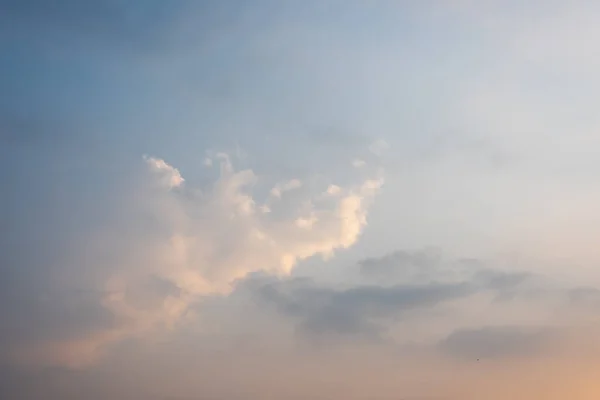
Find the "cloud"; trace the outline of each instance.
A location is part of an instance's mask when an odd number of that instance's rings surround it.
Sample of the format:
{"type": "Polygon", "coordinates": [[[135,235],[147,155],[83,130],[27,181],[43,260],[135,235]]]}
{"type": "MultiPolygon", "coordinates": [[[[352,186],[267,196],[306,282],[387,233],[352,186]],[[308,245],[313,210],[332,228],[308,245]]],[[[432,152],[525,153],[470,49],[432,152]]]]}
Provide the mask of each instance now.
{"type": "Polygon", "coordinates": [[[270,194],[272,196],[276,198],[281,198],[282,194],[285,192],[300,188],[303,184],[297,179],[292,179],[292,180],[285,182],[277,184],[274,188],[271,189],[270,194]]]}
{"type": "Polygon", "coordinates": [[[179,171],[179,170],[166,163],[164,160],[152,157],[144,156],[144,159],[148,165],[151,170],[159,176],[160,183],[164,185],[169,189],[181,186],[183,184],[184,180],[179,171]]]}
{"type": "MultiPolygon", "coordinates": [[[[280,276],[289,275],[299,261],[315,256],[332,257],[336,251],[348,248],[356,242],[367,223],[368,208],[382,185],[382,179],[367,180],[352,187],[341,188],[335,198],[323,196],[324,192],[306,193],[304,203],[310,205],[309,214],[304,216],[305,210],[291,210],[276,217],[260,212],[261,206],[253,196],[252,190],[258,178],[251,169],[236,171],[228,154],[218,154],[222,174],[213,184],[200,190],[186,186],[179,170],[160,158],[143,156],[148,169],[147,184],[134,186],[131,213],[120,222],[123,227],[112,226],[102,242],[114,261],[104,269],[110,272],[106,277],[100,301],[103,308],[114,316],[114,323],[76,338],[69,337],[57,340],[45,338],[18,350],[15,355],[20,362],[28,364],[54,364],[77,368],[93,363],[114,345],[128,338],[143,339],[157,330],[172,329],[195,318],[191,306],[212,295],[227,295],[233,288],[232,284],[252,272],[263,271],[280,276]],[[149,218],[156,222],[137,233],[137,226],[149,218]],[[116,233],[124,227],[124,233],[116,233]]],[[[301,187],[300,180],[291,180],[273,187],[280,194],[301,187]]]]}
{"type": "Polygon", "coordinates": [[[595,287],[587,286],[581,286],[569,289],[566,294],[567,303],[568,303],[567,307],[573,309],[572,316],[587,317],[592,321],[596,320],[597,316],[600,315],[600,289],[595,287]]]}
{"type": "Polygon", "coordinates": [[[355,335],[360,337],[374,339],[380,337],[389,327],[392,320],[413,311],[429,309],[448,301],[465,297],[473,293],[473,288],[467,283],[396,285],[387,287],[370,285],[363,285],[340,289],[320,285],[308,278],[300,279],[282,280],[251,278],[241,286],[241,290],[248,290],[264,304],[273,306],[284,315],[297,320],[301,330],[312,335],[355,335]]]}
{"type": "Polygon", "coordinates": [[[258,276],[250,277],[236,286],[236,291],[250,293],[250,298],[257,298],[260,304],[270,306],[295,322],[298,329],[313,338],[325,337],[333,335],[337,337],[353,336],[369,340],[391,338],[403,321],[412,324],[416,329],[436,314],[438,307],[453,305],[447,310],[450,327],[459,321],[464,312],[469,310],[475,302],[491,307],[495,301],[514,299],[517,295],[529,293],[532,289],[525,285],[531,275],[522,272],[496,270],[486,266],[483,262],[460,263],[445,260],[438,249],[427,248],[419,251],[396,251],[378,258],[370,257],[358,262],[360,274],[372,283],[359,282],[350,285],[334,286],[323,284],[308,278],[277,279],[272,277],[258,276]],[[415,320],[419,315],[423,316],[422,321],[415,320]]]}
{"type": "MultiPolygon", "coordinates": [[[[366,216],[370,203],[381,185],[381,181],[368,180],[347,190],[333,202],[325,203],[319,201],[317,196],[309,194],[307,200],[311,205],[312,228],[310,234],[296,224],[300,216],[292,212],[283,219],[271,220],[268,215],[257,212],[261,206],[252,196],[251,189],[258,179],[251,170],[235,171],[228,156],[222,155],[221,175],[215,184],[202,193],[190,191],[182,193],[170,192],[160,193],[171,208],[176,234],[171,236],[170,243],[174,254],[187,260],[177,265],[198,279],[206,289],[187,287],[190,292],[201,293],[207,291],[228,292],[230,283],[250,272],[264,270],[276,273],[288,274],[298,261],[317,255],[329,257],[337,250],[350,247],[355,243],[366,223],[366,216]],[[199,222],[209,223],[210,227],[199,224],[199,222]]],[[[163,161],[150,158],[150,166],[160,180],[168,182],[170,187],[179,187],[183,181],[178,171],[163,161]]],[[[301,187],[300,181],[293,180],[274,186],[278,194],[301,187]]],[[[175,282],[182,286],[184,282],[175,282]]]]}
{"type": "Polygon", "coordinates": [[[330,195],[334,196],[339,194],[340,192],[341,194],[341,189],[339,186],[335,185],[329,185],[326,192],[329,196],[330,195]]]}
{"type": "Polygon", "coordinates": [[[556,335],[555,329],[549,328],[532,328],[508,326],[488,327],[477,329],[456,330],[439,344],[439,348],[445,353],[451,356],[470,361],[509,358],[527,358],[539,355],[550,348],[552,341],[556,335]]]}
{"type": "Polygon", "coordinates": [[[598,399],[597,319],[599,307],[596,240],[597,180],[597,54],[592,54],[597,7],[555,1],[523,6],[520,2],[459,1],[431,7],[420,2],[379,2],[375,8],[359,0],[328,2],[197,2],[0,0],[0,36],[6,39],[0,122],[1,181],[0,220],[0,399],[165,399],[169,398],[286,399],[434,398],[452,400],[598,399]],[[203,149],[238,145],[250,152],[204,153],[203,149]],[[376,172],[381,157],[387,162],[385,186],[376,172]]]}
{"type": "Polygon", "coordinates": [[[364,278],[381,283],[404,282],[414,283],[419,282],[428,282],[435,280],[454,282],[461,281],[469,282],[482,290],[489,290],[494,291],[505,298],[510,294],[514,294],[519,287],[532,280],[534,275],[528,272],[515,270],[503,270],[489,266],[482,260],[465,258],[456,260],[449,260],[444,257],[440,249],[430,247],[414,251],[398,250],[380,257],[368,257],[358,262],[359,272],[364,278]]]}
{"type": "Polygon", "coordinates": [[[369,146],[369,151],[378,156],[382,156],[389,148],[390,146],[386,141],[382,139],[378,139],[369,146]]]}
{"type": "Polygon", "coordinates": [[[512,289],[520,285],[531,278],[533,274],[526,272],[510,272],[494,270],[487,268],[483,268],[476,272],[474,278],[477,281],[491,289],[498,290],[503,290],[512,289]]]}
{"type": "Polygon", "coordinates": [[[431,248],[411,252],[400,250],[391,253],[381,257],[374,257],[361,260],[358,263],[361,273],[366,276],[381,276],[388,278],[398,274],[406,274],[409,270],[415,273],[424,274],[429,274],[438,267],[441,260],[441,254],[439,250],[431,248]]]}
{"type": "Polygon", "coordinates": [[[360,159],[356,159],[352,161],[352,165],[356,168],[361,168],[365,166],[366,164],[367,163],[363,160],[360,159]]]}

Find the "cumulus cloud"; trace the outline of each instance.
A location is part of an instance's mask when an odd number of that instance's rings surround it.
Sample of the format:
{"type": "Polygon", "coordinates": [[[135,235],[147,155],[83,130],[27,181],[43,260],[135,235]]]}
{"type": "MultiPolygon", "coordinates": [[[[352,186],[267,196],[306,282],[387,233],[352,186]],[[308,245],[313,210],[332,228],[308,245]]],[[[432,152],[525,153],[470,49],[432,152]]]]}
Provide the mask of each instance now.
{"type": "Polygon", "coordinates": [[[271,196],[278,198],[281,198],[282,194],[285,192],[293,190],[301,187],[302,183],[297,179],[292,179],[292,180],[278,184],[273,188],[272,188],[270,192],[271,196]]]}
{"type": "MultiPolygon", "coordinates": [[[[175,279],[175,283],[194,293],[228,292],[232,281],[243,277],[250,272],[263,270],[278,274],[289,274],[296,263],[313,255],[330,256],[337,250],[350,247],[355,243],[367,222],[366,217],[371,202],[382,184],[380,180],[367,180],[363,183],[347,189],[334,203],[320,204],[309,192],[306,202],[311,204],[309,219],[312,232],[308,235],[303,228],[306,224],[297,224],[302,217],[293,211],[283,219],[273,220],[257,211],[262,205],[257,203],[252,194],[252,187],[258,179],[252,170],[235,171],[228,156],[221,155],[221,175],[215,184],[201,194],[187,193],[162,193],[173,207],[178,210],[177,214],[189,217],[183,220],[176,218],[172,221],[177,224],[176,234],[170,237],[170,245],[179,258],[185,259],[176,266],[196,277],[196,282],[205,282],[197,287],[186,287],[175,279]]],[[[184,182],[177,170],[161,160],[151,164],[156,173],[168,172],[169,182],[184,182]],[[157,171],[155,164],[162,166],[157,171]]],[[[298,179],[274,186],[274,192],[280,195],[284,192],[298,188],[302,185],[298,179]]]]}
{"type": "MultiPolygon", "coordinates": [[[[194,317],[189,307],[210,295],[226,295],[231,292],[234,282],[253,272],[262,271],[279,276],[289,275],[297,263],[313,256],[330,257],[338,250],[348,248],[356,242],[367,223],[367,214],[372,201],[383,183],[381,179],[367,180],[352,187],[339,188],[336,198],[324,201],[320,193],[305,193],[303,204],[309,204],[309,209],[292,210],[276,218],[259,211],[265,206],[253,197],[252,188],[259,178],[250,169],[236,171],[228,154],[221,153],[216,157],[220,162],[220,175],[214,184],[200,190],[187,187],[179,170],[160,158],[143,156],[150,174],[148,178],[151,184],[142,188],[135,198],[137,210],[158,221],[154,231],[123,238],[129,241],[125,248],[121,247],[103,287],[102,306],[114,316],[116,321],[112,326],[75,339],[42,342],[18,351],[19,360],[26,363],[54,364],[79,367],[95,362],[110,346],[127,338],[141,338],[155,329],[171,329],[194,317]]],[[[301,182],[296,179],[274,185],[271,194],[279,198],[284,193],[301,187],[301,182]]],[[[121,240],[117,234],[114,241],[121,240]]]]}
{"type": "Polygon", "coordinates": [[[159,182],[168,188],[173,188],[181,186],[183,184],[184,180],[180,173],[178,169],[166,163],[164,160],[147,156],[143,156],[144,159],[149,167],[157,176],[159,182]]]}

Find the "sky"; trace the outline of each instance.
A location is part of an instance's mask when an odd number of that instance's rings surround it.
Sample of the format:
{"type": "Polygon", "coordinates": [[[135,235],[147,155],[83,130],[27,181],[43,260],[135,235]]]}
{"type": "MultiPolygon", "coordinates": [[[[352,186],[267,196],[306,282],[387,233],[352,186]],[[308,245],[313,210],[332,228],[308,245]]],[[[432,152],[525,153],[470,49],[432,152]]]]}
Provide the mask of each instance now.
{"type": "Polygon", "coordinates": [[[600,118],[595,108],[600,99],[599,4],[591,1],[410,1],[310,0],[304,1],[0,0],[0,387],[0,397],[27,400],[194,400],[399,399],[412,400],[597,399],[600,394],[597,372],[600,367],[600,251],[600,118]]]}

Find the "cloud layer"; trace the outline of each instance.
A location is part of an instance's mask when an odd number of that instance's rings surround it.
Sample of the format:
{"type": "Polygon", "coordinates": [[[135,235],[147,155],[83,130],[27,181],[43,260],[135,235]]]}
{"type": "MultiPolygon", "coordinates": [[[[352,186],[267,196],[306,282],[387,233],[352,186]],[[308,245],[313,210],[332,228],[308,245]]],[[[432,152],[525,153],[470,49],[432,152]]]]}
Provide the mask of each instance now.
{"type": "Polygon", "coordinates": [[[0,0],[0,286],[0,398],[32,400],[373,399],[598,399],[600,280],[597,238],[600,234],[597,94],[600,78],[594,44],[600,40],[597,24],[600,7],[590,2],[366,2],[362,0],[285,2],[268,0],[250,2],[106,0],[0,0]]]}

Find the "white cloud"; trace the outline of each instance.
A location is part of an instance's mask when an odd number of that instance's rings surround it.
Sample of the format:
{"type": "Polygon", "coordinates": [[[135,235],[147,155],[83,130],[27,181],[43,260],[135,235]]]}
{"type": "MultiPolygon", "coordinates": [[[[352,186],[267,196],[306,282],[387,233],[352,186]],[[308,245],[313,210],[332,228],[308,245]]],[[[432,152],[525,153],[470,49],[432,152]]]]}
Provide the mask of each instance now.
{"type": "Polygon", "coordinates": [[[270,193],[273,197],[277,198],[281,198],[282,194],[285,192],[293,190],[302,187],[302,182],[297,179],[292,179],[292,180],[285,182],[280,183],[275,186],[275,187],[271,189],[270,193]]]}
{"type": "Polygon", "coordinates": [[[388,150],[390,146],[389,145],[386,141],[382,139],[378,139],[369,146],[369,151],[378,156],[381,156],[388,150]]]}
{"type": "Polygon", "coordinates": [[[164,160],[151,157],[145,155],[143,158],[146,162],[151,170],[159,176],[159,180],[161,184],[169,188],[179,187],[183,184],[184,180],[179,171],[179,170],[166,163],[164,160]]]}
{"type": "MultiPolygon", "coordinates": [[[[268,205],[257,204],[251,192],[257,178],[251,170],[234,170],[228,155],[223,153],[216,157],[221,160],[221,175],[211,186],[198,191],[180,186],[184,181],[178,170],[161,159],[144,156],[144,159],[159,187],[154,186],[138,198],[146,199],[148,204],[137,204],[138,209],[146,211],[164,226],[164,231],[151,233],[146,237],[131,236],[116,264],[109,267],[115,272],[106,283],[103,304],[121,323],[117,326],[74,340],[44,343],[19,353],[20,361],[81,367],[92,363],[107,350],[108,346],[129,337],[143,337],[158,328],[172,329],[187,318],[191,318],[190,305],[209,295],[230,293],[234,282],[252,272],[263,271],[278,275],[288,275],[298,262],[313,256],[331,257],[336,250],[348,248],[356,242],[367,223],[368,209],[383,181],[368,180],[354,187],[342,188],[334,186],[337,196],[324,203],[321,194],[299,193],[305,195],[304,208],[289,211],[284,215],[271,216],[268,205]],[[179,294],[165,295],[151,306],[142,307],[131,299],[130,290],[152,290],[143,286],[144,276],[154,276],[176,287],[179,294]],[[183,190],[172,191],[175,186],[183,190]]],[[[280,193],[301,187],[301,181],[294,179],[276,186],[280,193]]]]}
{"type": "Polygon", "coordinates": [[[333,184],[328,186],[326,193],[329,195],[336,195],[340,193],[341,192],[341,188],[338,186],[333,184]]]}
{"type": "Polygon", "coordinates": [[[360,159],[355,159],[354,161],[353,159],[352,165],[356,168],[361,168],[365,166],[366,164],[366,162],[364,160],[360,159]]]}
{"type": "Polygon", "coordinates": [[[317,223],[318,221],[317,217],[314,215],[309,216],[311,217],[303,218],[298,218],[296,221],[296,225],[301,228],[308,229],[312,229],[313,225],[317,223]]]}

